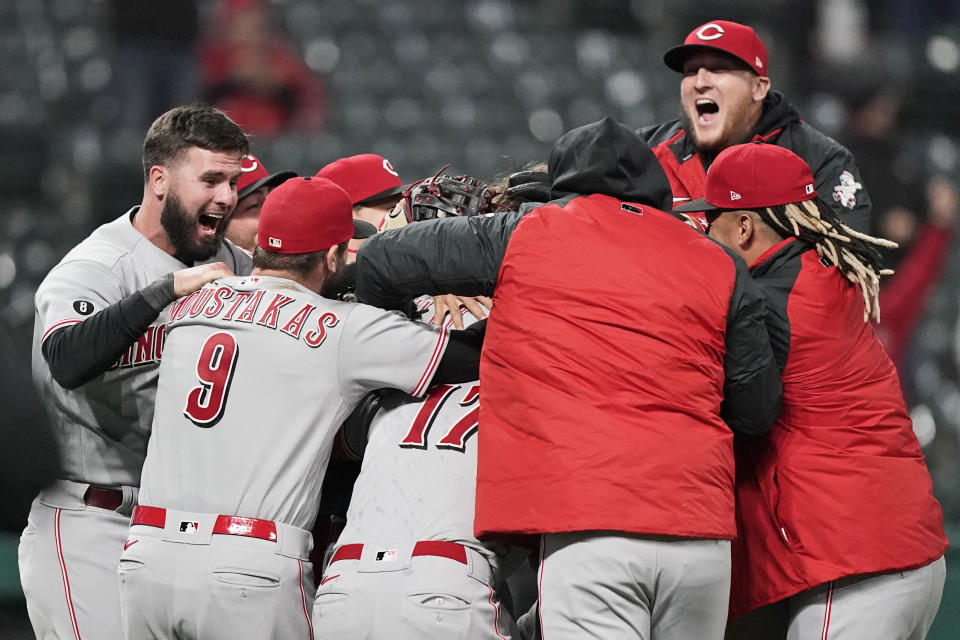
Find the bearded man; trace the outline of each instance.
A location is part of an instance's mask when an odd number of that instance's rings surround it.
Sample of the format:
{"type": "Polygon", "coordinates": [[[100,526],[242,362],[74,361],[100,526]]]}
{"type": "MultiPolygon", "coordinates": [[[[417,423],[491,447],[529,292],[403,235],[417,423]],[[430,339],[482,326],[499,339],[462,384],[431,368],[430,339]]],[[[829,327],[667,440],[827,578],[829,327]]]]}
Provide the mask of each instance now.
{"type": "Polygon", "coordinates": [[[246,133],[220,110],[204,106],[177,107],[160,116],[149,129],[143,147],[144,192],[141,204],[101,227],[75,247],[49,273],[36,292],[32,373],[49,408],[62,463],[59,478],[35,498],[19,548],[20,575],[34,632],[40,638],[122,638],[117,570],[136,500],[154,409],[154,400],[168,306],[177,298],[193,292],[216,278],[251,272],[251,258],[223,238],[227,218],[236,206],[241,157],[249,151],[246,133]]]}

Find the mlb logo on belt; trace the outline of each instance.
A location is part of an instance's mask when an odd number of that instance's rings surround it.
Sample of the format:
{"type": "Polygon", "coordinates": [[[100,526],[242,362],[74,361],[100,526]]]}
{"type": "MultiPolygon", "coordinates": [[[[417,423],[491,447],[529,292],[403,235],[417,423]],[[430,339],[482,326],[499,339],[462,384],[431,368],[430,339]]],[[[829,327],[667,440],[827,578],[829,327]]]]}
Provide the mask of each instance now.
{"type": "Polygon", "coordinates": [[[198,530],[199,526],[199,522],[193,521],[181,521],[179,527],[179,531],[183,533],[196,534],[198,530]]]}
{"type": "Polygon", "coordinates": [[[397,554],[397,550],[385,550],[383,551],[379,551],[376,553],[375,560],[378,562],[391,562],[396,560],[397,554]]]}

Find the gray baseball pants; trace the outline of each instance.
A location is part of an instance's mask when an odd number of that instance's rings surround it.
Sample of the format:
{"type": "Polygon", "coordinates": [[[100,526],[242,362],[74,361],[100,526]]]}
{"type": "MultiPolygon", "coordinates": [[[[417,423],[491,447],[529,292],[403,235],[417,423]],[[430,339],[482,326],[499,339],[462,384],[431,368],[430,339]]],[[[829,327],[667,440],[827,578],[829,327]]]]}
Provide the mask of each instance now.
{"type": "Polygon", "coordinates": [[[731,563],[730,541],[646,536],[614,532],[573,532],[542,535],[539,580],[540,625],[543,640],[568,640],[590,638],[601,640],[637,639],[648,640],[721,640],[724,635],[729,596],[731,563]]]}

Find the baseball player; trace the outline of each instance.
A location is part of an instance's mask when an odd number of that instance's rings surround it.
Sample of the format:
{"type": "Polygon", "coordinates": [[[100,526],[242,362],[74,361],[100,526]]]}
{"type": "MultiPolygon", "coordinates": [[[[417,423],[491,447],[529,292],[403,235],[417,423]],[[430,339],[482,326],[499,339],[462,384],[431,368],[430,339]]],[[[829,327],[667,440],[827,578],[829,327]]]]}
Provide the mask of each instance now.
{"type": "Polygon", "coordinates": [[[220,111],[206,106],[177,107],[160,116],[148,130],[143,148],[144,192],[142,203],[92,233],[55,266],[37,289],[33,356],[34,376],[50,407],[62,461],[62,476],[35,499],[19,547],[20,576],[31,622],[38,638],[120,638],[121,632],[116,569],[134,507],[154,409],[155,382],[164,344],[166,317],[163,310],[179,296],[189,294],[213,279],[250,270],[250,258],[223,238],[224,220],[235,205],[241,158],[248,151],[245,133],[220,111]]]}
{"type": "MultiPolygon", "coordinates": [[[[398,393],[387,395],[369,425],[369,434],[347,435],[348,440],[366,440],[362,469],[353,490],[345,526],[318,590],[314,608],[314,624],[318,638],[516,638],[511,615],[501,608],[496,589],[502,575],[502,565],[492,546],[481,543],[473,534],[474,504],[476,485],[476,438],[480,401],[479,381],[457,385],[438,385],[422,400],[398,393]]],[[[489,189],[477,180],[439,176],[414,188],[405,202],[408,219],[415,221],[451,215],[475,215],[490,208],[489,189]]],[[[433,318],[432,300],[425,295],[417,301],[417,310],[426,322],[433,318]]],[[[468,326],[480,318],[466,316],[468,326]]]]}
{"type": "Polygon", "coordinates": [[[735,537],[732,431],[746,435],[763,433],[778,415],[780,382],[764,322],[766,304],[742,261],[668,213],[671,190],[650,148],[625,126],[606,119],[568,132],[555,143],[548,162],[554,200],[533,209],[490,217],[452,218],[382,233],[368,240],[357,256],[357,297],[388,305],[413,292],[496,293],[483,353],[475,535],[540,535],[540,620],[544,638],[723,638],[730,578],[729,540],[735,537]]]}
{"type": "Polygon", "coordinates": [[[320,498],[320,488],[336,431],[353,406],[368,391],[389,386],[422,397],[434,378],[447,383],[476,379],[479,345],[467,345],[464,331],[447,340],[450,332],[409,322],[402,316],[354,303],[329,300],[318,295],[325,279],[343,267],[346,243],[353,233],[351,205],[346,193],[327,179],[291,178],[271,192],[262,207],[252,276],[221,279],[178,301],[171,311],[157,393],[157,410],[142,476],[140,504],[135,511],[118,570],[126,638],[311,638],[310,603],[314,587],[309,561],[310,531],[320,498]]]}
{"type": "Polygon", "coordinates": [[[237,246],[242,248],[252,255],[256,242],[256,236],[260,210],[265,199],[271,190],[291,177],[296,177],[296,172],[286,171],[270,174],[260,160],[252,154],[246,154],[241,161],[241,176],[237,186],[238,204],[228,219],[225,236],[237,246]]]}
{"type": "Polygon", "coordinates": [[[750,26],[724,20],[713,20],[692,30],[682,44],[667,51],[663,59],[669,68],[682,74],[681,91],[682,118],[642,129],[638,133],[649,143],[669,178],[675,205],[702,197],[707,171],[716,155],[726,147],[750,141],[768,142],[790,149],[805,160],[813,169],[816,187],[834,212],[846,223],[863,232],[869,231],[872,205],[853,157],[848,150],[804,121],[781,93],[771,89],[767,48],[750,26]]]}
{"type": "Polygon", "coordinates": [[[878,283],[882,272],[877,248],[893,244],[851,231],[818,199],[813,173],[798,155],[775,145],[755,144],[733,146],[718,154],[708,175],[704,198],[678,209],[705,213],[711,236],[743,257],[766,296],[772,314],[789,319],[785,332],[772,334],[775,355],[783,372],[783,409],[768,438],[744,444],[737,452],[737,511],[740,536],[735,540],[731,614],[737,616],[776,602],[789,640],[882,638],[894,640],[923,640],[938,610],[945,578],[943,554],[947,546],[940,506],[932,494],[932,484],[901,393],[895,369],[867,319],[879,320],[878,283]]]}

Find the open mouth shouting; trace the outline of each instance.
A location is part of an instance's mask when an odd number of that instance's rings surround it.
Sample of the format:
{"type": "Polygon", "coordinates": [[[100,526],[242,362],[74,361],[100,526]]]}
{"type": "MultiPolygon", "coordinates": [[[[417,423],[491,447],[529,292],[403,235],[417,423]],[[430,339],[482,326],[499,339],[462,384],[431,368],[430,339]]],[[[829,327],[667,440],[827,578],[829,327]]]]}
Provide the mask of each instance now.
{"type": "Polygon", "coordinates": [[[223,213],[219,213],[201,212],[198,217],[198,225],[202,235],[215,235],[222,223],[225,216],[223,213]]]}
{"type": "Polygon", "coordinates": [[[697,114],[698,124],[703,125],[708,125],[713,122],[719,112],[719,106],[714,100],[707,98],[698,98],[695,105],[697,114]]]}

